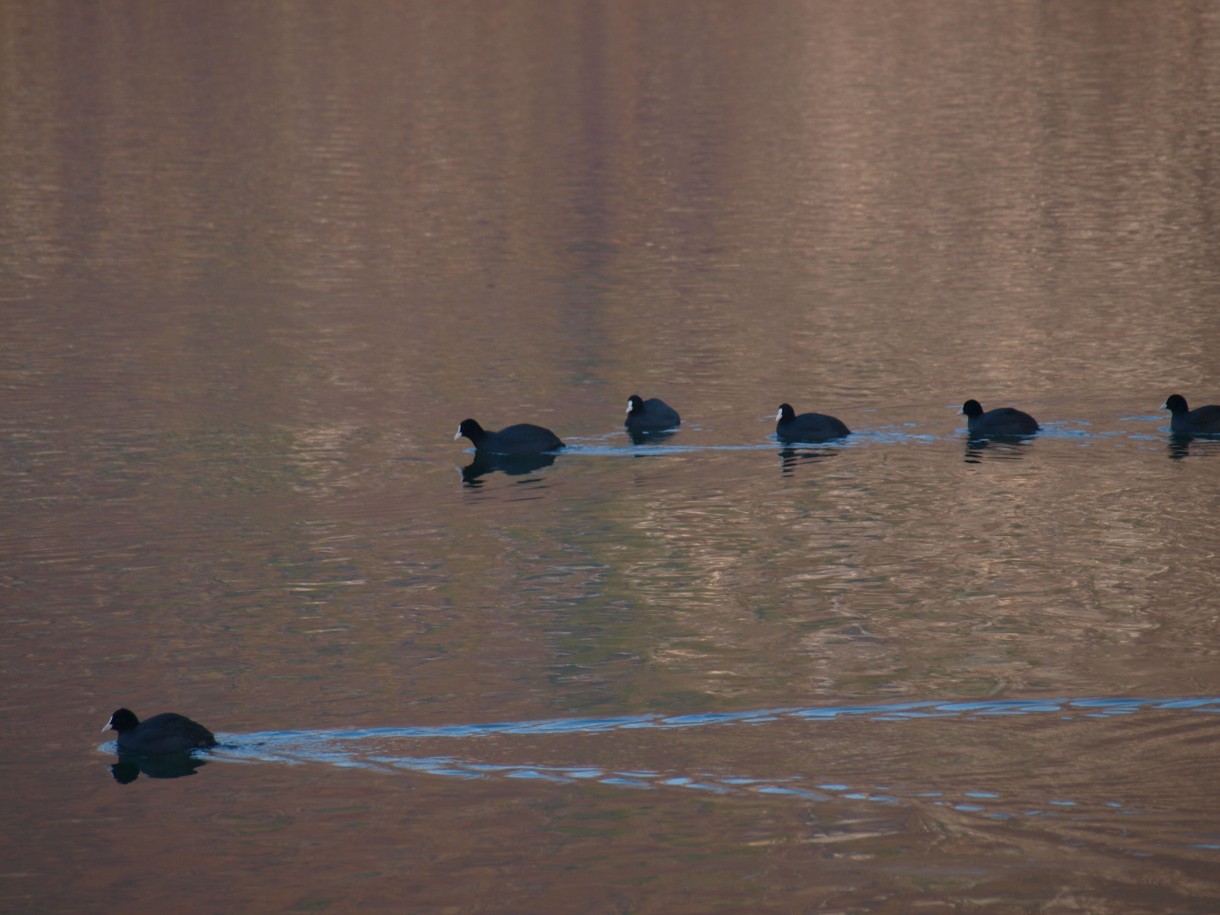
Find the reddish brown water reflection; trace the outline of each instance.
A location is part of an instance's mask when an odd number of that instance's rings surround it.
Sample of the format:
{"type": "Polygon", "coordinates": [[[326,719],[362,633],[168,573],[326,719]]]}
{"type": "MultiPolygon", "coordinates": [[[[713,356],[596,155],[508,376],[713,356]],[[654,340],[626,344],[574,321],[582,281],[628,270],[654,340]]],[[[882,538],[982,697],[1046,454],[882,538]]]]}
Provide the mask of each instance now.
{"type": "Polygon", "coordinates": [[[96,731],[115,706],[188,712],[247,748],[268,733],[334,731],[970,699],[1217,696],[1217,442],[1168,440],[1165,396],[1220,401],[1215,308],[1220,19],[1209,4],[425,4],[319,9],[233,3],[104,7],[11,1],[0,10],[0,387],[4,728],[8,736],[7,895],[15,910],[220,909],[656,911],[951,908],[1209,913],[1217,904],[1215,715],[1144,706],[1126,716],[756,722],[715,728],[391,740],[373,735],[356,760],[442,755],[501,769],[474,780],[343,758],[214,758],[190,778],[112,782],[96,731]],[[544,422],[574,446],[547,468],[462,479],[469,455],[450,436],[468,414],[491,426],[544,422]],[[1029,409],[1047,428],[1034,442],[967,446],[955,411],[966,397],[1029,409]],[[858,433],[842,446],[782,449],[768,438],[779,402],[838,414],[858,433]],[[620,429],[630,393],[665,396],[685,417],[677,436],[637,450],[620,429]],[[665,773],[672,785],[515,777],[543,766],[665,773]],[[790,779],[825,796],[697,791],[682,780],[790,779]]]}

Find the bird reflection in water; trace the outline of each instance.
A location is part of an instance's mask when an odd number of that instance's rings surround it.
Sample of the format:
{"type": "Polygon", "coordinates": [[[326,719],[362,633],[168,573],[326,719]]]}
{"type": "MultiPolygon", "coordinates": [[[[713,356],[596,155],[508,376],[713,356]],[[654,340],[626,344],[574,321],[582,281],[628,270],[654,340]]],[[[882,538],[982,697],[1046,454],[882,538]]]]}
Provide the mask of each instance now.
{"type": "Polygon", "coordinates": [[[984,458],[998,460],[1018,460],[1022,458],[1026,449],[1032,445],[1032,439],[1027,436],[1005,435],[991,435],[967,438],[965,448],[965,463],[981,463],[984,458]]]}
{"type": "Polygon", "coordinates": [[[835,456],[838,452],[832,449],[799,448],[791,447],[782,447],[779,453],[781,462],[781,475],[790,475],[801,465],[822,462],[835,456]]]}
{"type": "Polygon", "coordinates": [[[547,453],[526,455],[505,455],[486,453],[476,453],[472,462],[461,469],[461,473],[464,484],[474,487],[482,485],[482,477],[497,472],[502,472],[510,476],[526,475],[551,465],[555,462],[556,455],[547,453]]]}
{"type": "Polygon", "coordinates": [[[1171,460],[1181,460],[1193,454],[1195,457],[1212,456],[1220,457],[1220,435],[1204,435],[1200,436],[1187,433],[1171,433],[1167,439],[1168,455],[1171,460]]]}
{"type": "Polygon", "coordinates": [[[188,752],[151,756],[142,756],[130,754],[120,754],[118,761],[111,765],[111,775],[118,784],[128,784],[135,781],[142,774],[149,778],[158,779],[166,779],[179,778],[194,775],[199,768],[207,764],[207,760],[195,756],[188,752]]]}
{"type": "Polygon", "coordinates": [[[658,431],[636,430],[630,428],[626,430],[633,444],[638,446],[659,444],[673,437],[677,430],[675,429],[658,431]]]}

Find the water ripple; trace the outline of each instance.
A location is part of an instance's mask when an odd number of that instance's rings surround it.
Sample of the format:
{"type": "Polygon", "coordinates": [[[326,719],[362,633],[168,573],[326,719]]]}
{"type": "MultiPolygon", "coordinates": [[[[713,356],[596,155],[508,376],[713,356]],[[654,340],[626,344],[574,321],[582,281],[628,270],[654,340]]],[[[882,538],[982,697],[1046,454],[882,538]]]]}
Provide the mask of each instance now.
{"type": "MultiPolygon", "coordinates": [[[[752,725],[777,721],[825,721],[837,719],[871,719],[877,721],[914,721],[923,718],[975,721],[1004,716],[1054,715],[1063,720],[1082,721],[1156,711],[1220,713],[1220,696],[1156,698],[1101,697],[943,702],[934,700],[831,707],[786,708],[664,716],[654,714],[466,724],[446,726],[277,731],[245,734],[218,734],[220,746],[197,757],[196,762],[318,764],[388,773],[401,772],[466,780],[509,779],[560,784],[593,784],[638,790],[686,790],[721,796],[775,796],[819,803],[846,802],[883,806],[923,804],[993,821],[1093,817],[1104,808],[1126,817],[1144,812],[1118,799],[1079,799],[1057,794],[1033,801],[972,783],[948,790],[900,789],[888,784],[863,785],[820,779],[814,774],[759,777],[738,773],[617,768],[585,764],[551,765],[534,762],[494,763],[448,755],[411,756],[387,751],[387,743],[395,740],[466,739],[510,735],[587,735],[643,729],[663,730],[752,725]]],[[[1191,832],[1181,840],[1197,850],[1218,850],[1191,832]]],[[[149,771],[153,777],[176,777],[149,771]]],[[[114,751],[112,741],[101,750],[114,751]]]]}
{"type": "MultiPolygon", "coordinates": [[[[410,756],[385,753],[385,743],[392,740],[469,739],[489,736],[595,734],[636,729],[680,729],[762,723],[783,720],[805,721],[859,718],[887,721],[955,718],[966,721],[1002,716],[1053,714],[1067,720],[1083,720],[1152,711],[1220,712],[1220,697],[1131,698],[1089,697],[1073,698],[944,702],[934,700],[874,705],[774,709],[667,716],[645,715],[482,723],[433,727],[394,727],[339,730],[285,731],[218,735],[222,743],[209,757],[237,763],[321,764],[386,772],[401,771],[460,779],[517,779],[557,783],[591,783],[642,790],[681,789],[724,795],[775,795],[825,803],[836,798],[879,805],[901,804],[905,801],[887,785],[862,786],[839,783],[806,783],[802,776],[759,778],[738,774],[619,769],[588,765],[496,764],[446,756],[410,756]]],[[[1024,803],[1018,811],[1006,810],[1002,793],[971,786],[952,796],[941,791],[915,792],[908,800],[996,819],[1054,816],[1074,810],[1079,803],[1071,798],[1052,797],[1036,808],[1024,803]]],[[[1111,801],[1106,806],[1123,809],[1122,801],[1111,801]]]]}
{"type": "Polygon", "coordinates": [[[242,745],[332,743],[392,739],[468,738],[492,735],[589,734],[635,729],[679,729],[736,724],[756,724],[786,719],[827,720],[848,717],[862,717],[888,721],[927,718],[973,718],[1056,713],[1069,720],[1076,717],[1105,717],[1157,710],[1187,710],[1206,713],[1220,713],[1220,697],[1136,698],[1088,697],[1027,700],[999,700],[946,702],[931,700],[891,704],[800,708],[778,708],[730,712],[715,712],[668,716],[649,714],[595,718],[573,718],[435,726],[388,727],[336,730],[276,731],[243,735],[226,735],[226,740],[242,745]]]}

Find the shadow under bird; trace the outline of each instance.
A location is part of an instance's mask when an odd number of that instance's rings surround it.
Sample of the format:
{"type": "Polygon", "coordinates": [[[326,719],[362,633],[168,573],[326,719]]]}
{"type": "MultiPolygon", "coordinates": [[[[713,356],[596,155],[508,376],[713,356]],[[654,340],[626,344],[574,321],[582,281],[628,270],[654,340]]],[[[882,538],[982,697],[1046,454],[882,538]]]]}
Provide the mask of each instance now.
{"type": "Polygon", "coordinates": [[[659,398],[642,399],[638,394],[633,394],[628,401],[624,425],[629,431],[636,432],[662,431],[679,426],[681,421],[679,413],[659,398]]]}
{"type": "Polygon", "coordinates": [[[812,412],[797,415],[790,404],[784,402],[779,408],[776,417],[776,435],[782,440],[796,442],[823,442],[851,435],[849,428],[840,420],[829,415],[812,412]]]}
{"type": "Polygon", "coordinates": [[[468,438],[478,452],[507,455],[518,455],[537,454],[562,449],[566,445],[550,430],[540,426],[528,423],[515,424],[494,432],[484,430],[478,422],[469,418],[462,421],[455,435],[455,440],[464,437],[468,438]]]}
{"type": "Polygon", "coordinates": [[[969,435],[973,437],[990,436],[1007,436],[1030,435],[1040,431],[1039,423],[1029,414],[1012,407],[1003,407],[984,412],[982,407],[978,401],[969,398],[962,406],[960,414],[967,417],[969,435]]]}
{"type": "Polygon", "coordinates": [[[205,727],[182,715],[174,713],[161,713],[141,722],[134,713],[124,707],[113,713],[103,731],[114,730],[117,734],[117,742],[120,753],[144,756],[157,756],[182,753],[192,749],[214,747],[217,743],[213,734],[205,727]]]}
{"type": "Polygon", "coordinates": [[[1163,408],[1171,412],[1171,432],[1181,435],[1202,434],[1220,434],[1220,405],[1207,405],[1190,410],[1186,400],[1182,395],[1172,394],[1164,403],[1163,408]]]}

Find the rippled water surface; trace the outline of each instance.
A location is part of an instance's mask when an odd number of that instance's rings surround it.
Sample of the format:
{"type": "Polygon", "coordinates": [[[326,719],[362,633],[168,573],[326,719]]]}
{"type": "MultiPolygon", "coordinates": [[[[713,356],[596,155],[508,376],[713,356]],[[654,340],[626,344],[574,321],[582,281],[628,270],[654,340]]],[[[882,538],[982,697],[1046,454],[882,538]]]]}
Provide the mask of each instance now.
{"type": "Polygon", "coordinates": [[[1220,15],[1213,3],[514,3],[87,5],[16,1],[0,5],[0,627],[6,910],[65,911],[951,912],[1212,912],[1220,905],[1220,437],[1172,438],[1162,402],[1176,391],[1196,405],[1219,402],[1220,15]],[[144,716],[175,709],[216,730],[217,750],[182,760],[119,759],[99,727],[124,704],[144,716]],[[548,425],[569,447],[538,462],[482,461],[452,433],[462,418],[548,425]],[[1044,427],[1031,439],[968,442],[958,409],[966,398],[1031,411],[1044,427]],[[783,445],[773,435],[777,405],[836,414],[854,433],[833,444],[783,445]],[[665,397],[684,417],[676,433],[634,442],[621,427],[630,394],[665,397]]]}

